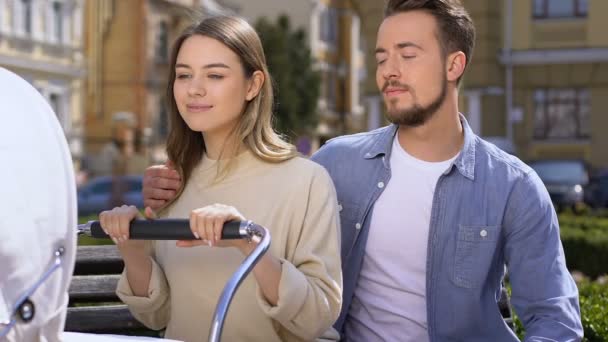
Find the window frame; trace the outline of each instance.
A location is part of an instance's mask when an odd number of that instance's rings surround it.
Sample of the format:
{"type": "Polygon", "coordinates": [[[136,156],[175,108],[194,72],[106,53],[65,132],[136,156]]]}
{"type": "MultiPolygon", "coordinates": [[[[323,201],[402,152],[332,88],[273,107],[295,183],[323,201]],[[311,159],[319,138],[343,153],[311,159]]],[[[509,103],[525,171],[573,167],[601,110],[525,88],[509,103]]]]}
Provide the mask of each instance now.
{"type": "Polygon", "coordinates": [[[588,15],[588,3],[587,5],[587,9],[584,13],[582,10],[581,2],[589,0],[568,0],[573,2],[573,12],[569,15],[549,15],[549,2],[554,0],[533,0],[531,4],[532,6],[532,15],[534,19],[556,19],[579,18],[586,18],[588,15]],[[540,2],[542,9],[540,14],[536,10],[538,2],[540,2]]]}
{"type": "Polygon", "coordinates": [[[585,129],[584,119],[591,120],[591,91],[587,88],[582,88],[570,87],[566,88],[560,87],[546,87],[544,88],[536,88],[533,92],[533,139],[536,141],[555,141],[570,140],[575,141],[588,140],[591,136],[591,129],[590,124],[588,121],[585,129]],[[574,135],[562,137],[558,136],[552,136],[551,129],[547,126],[550,121],[551,106],[573,106],[573,110],[577,124],[574,135]],[[537,127],[540,125],[538,115],[539,110],[542,110],[543,127],[543,134],[539,134],[537,127]],[[574,92],[573,99],[564,98],[567,92],[574,92]],[[543,93],[543,99],[539,101],[538,97],[541,92],[543,93]]]}

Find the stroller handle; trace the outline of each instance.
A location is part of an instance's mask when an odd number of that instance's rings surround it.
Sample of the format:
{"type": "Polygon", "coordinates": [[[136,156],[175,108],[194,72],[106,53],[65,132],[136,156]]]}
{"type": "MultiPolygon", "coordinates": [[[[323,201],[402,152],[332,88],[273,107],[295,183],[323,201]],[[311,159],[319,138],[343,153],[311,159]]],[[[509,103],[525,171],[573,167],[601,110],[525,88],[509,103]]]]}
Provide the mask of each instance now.
{"type": "MultiPolygon", "coordinates": [[[[130,222],[130,233],[129,238],[136,240],[194,240],[198,239],[193,235],[187,219],[165,219],[151,220],[137,219],[130,222]]],[[[247,228],[251,225],[251,221],[229,221],[224,224],[221,239],[250,239],[258,242],[262,239],[259,235],[247,228]]],[[[84,224],[78,225],[78,233],[97,238],[109,238],[102,228],[99,221],[90,221],[84,224]]]]}

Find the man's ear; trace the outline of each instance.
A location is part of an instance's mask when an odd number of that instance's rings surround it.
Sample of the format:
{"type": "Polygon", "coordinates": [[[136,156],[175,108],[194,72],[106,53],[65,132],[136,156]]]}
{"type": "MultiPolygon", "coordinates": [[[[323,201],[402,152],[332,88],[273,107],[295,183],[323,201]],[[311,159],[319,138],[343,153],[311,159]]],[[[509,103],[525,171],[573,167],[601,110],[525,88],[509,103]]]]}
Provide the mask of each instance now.
{"type": "Polygon", "coordinates": [[[457,80],[463,75],[466,64],[466,55],[462,51],[459,51],[449,54],[446,60],[447,80],[455,82],[457,80]]]}
{"type": "Polygon", "coordinates": [[[246,96],[246,101],[250,101],[256,97],[259,93],[265,81],[265,76],[263,72],[259,70],[256,70],[252,75],[249,81],[249,84],[246,96]]]}

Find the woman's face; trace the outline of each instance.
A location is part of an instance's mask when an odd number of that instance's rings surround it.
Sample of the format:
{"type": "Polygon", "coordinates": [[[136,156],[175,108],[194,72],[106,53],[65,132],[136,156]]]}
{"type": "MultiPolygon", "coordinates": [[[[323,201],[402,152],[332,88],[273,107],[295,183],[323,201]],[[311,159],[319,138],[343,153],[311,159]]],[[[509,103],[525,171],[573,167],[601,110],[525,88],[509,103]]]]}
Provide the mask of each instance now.
{"type": "Polygon", "coordinates": [[[204,136],[211,135],[225,138],[236,124],[244,108],[245,103],[258,94],[251,80],[245,77],[242,65],[237,55],[225,45],[214,39],[200,35],[194,35],[183,42],[177,56],[175,68],[176,77],[173,86],[174,97],[180,114],[191,130],[202,132],[204,136]]]}

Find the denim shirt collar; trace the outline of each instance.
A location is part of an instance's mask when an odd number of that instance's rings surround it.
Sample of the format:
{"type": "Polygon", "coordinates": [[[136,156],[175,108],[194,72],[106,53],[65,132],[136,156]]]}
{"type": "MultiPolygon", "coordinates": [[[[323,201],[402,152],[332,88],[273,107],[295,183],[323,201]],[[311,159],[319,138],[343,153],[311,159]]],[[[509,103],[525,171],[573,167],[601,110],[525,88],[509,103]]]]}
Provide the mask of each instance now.
{"type": "Polygon", "coordinates": [[[393,124],[388,126],[381,130],[377,139],[375,139],[373,144],[364,154],[364,159],[372,159],[378,157],[380,154],[389,158],[383,158],[384,165],[387,169],[391,168],[389,163],[393,140],[399,125],[393,124]]]}
{"type": "MultiPolygon", "coordinates": [[[[462,126],[463,126],[464,140],[463,146],[459,156],[456,159],[453,164],[463,176],[474,181],[475,163],[476,137],[463,114],[459,114],[462,126]]],[[[389,158],[383,158],[384,165],[387,169],[391,167],[389,164],[391,151],[394,137],[398,129],[398,125],[392,124],[380,132],[378,138],[375,142],[364,154],[364,159],[372,159],[382,155],[383,155],[389,158]]],[[[450,173],[451,169],[450,167],[446,173],[450,173]]]]}
{"type": "Polygon", "coordinates": [[[474,180],[475,172],[476,140],[476,136],[470,127],[466,119],[463,114],[459,114],[462,126],[463,126],[464,141],[462,149],[460,154],[454,162],[454,164],[462,175],[470,180],[474,180]]]}

